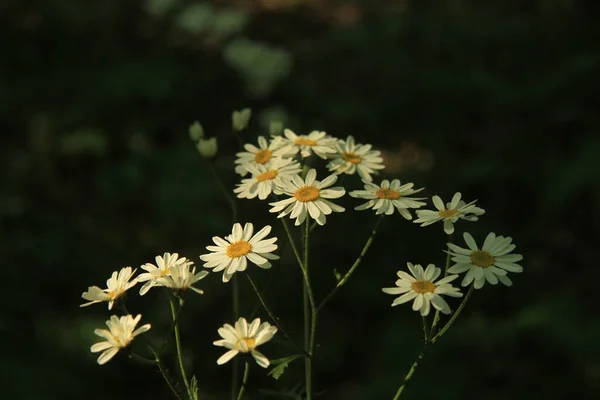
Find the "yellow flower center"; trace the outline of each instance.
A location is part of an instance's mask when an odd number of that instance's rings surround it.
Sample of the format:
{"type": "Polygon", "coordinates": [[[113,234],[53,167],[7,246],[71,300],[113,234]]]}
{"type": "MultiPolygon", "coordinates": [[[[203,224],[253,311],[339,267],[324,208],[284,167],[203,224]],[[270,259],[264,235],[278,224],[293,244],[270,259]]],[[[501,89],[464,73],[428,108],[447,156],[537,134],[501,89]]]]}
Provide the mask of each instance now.
{"type": "Polygon", "coordinates": [[[447,210],[443,210],[438,212],[438,215],[442,218],[449,218],[454,217],[457,213],[458,215],[458,210],[456,209],[449,209],[447,210]]]}
{"type": "Polygon", "coordinates": [[[255,162],[259,164],[263,164],[267,162],[271,159],[272,155],[272,151],[267,149],[265,149],[258,151],[255,155],[255,162]]]}
{"type": "Polygon", "coordinates": [[[252,245],[244,240],[239,241],[231,244],[227,247],[226,254],[229,258],[235,258],[244,256],[249,253],[252,249],[252,245]]]}
{"type": "Polygon", "coordinates": [[[318,143],[314,140],[312,140],[307,138],[299,137],[300,138],[296,139],[295,144],[300,145],[310,146],[314,146],[318,143]]]}
{"type": "Polygon", "coordinates": [[[395,200],[401,197],[400,193],[396,191],[389,188],[381,188],[376,191],[376,196],[381,199],[384,199],[395,200]]]}
{"type": "Polygon", "coordinates": [[[473,264],[482,268],[487,268],[494,265],[495,261],[494,257],[487,251],[482,250],[478,250],[472,252],[470,257],[473,264]]]}
{"type": "Polygon", "coordinates": [[[411,286],[413,290],[414,291],[420,294],[428,293],[436,291],[435,290],[435,285],[430,281],[422,280],[418,280],[414,282],[413,282],[411,286]]]}
{"type": "Polygon", "coordinates": [[[311,186],[304,186],[299,189],[294,193],[294,197],[301,202],[310,202],[315,200],[319,198],[320,194],[320,190],[318,188],[311,186]]]}
{"type": "Polygon", "coordinates": [[[344,152],[342,155],[342,159],[347,162],[353,163],[354,164],[358,164],[361,162],[361,158],[358,154],[350,152],[344,152]]]}
{"type": "Polygon", "coordinates": [[[278,174],[278,171],[276,170],[270,170],[257,176],[256,178],[258,182],[262,182],[268,180],[272,180],[276,178],[278,174]]]}
{"type": "Polygon", "coordinates": [[[255,347],[257,341],[253,338],[242,338],[236,343],[236,347],[240,350],[244,351],[246,347],[250,350],[248,351],[253,351],[255,347]],[[241,346],[243,342],[247,346],[245,347],[241,346]]]}

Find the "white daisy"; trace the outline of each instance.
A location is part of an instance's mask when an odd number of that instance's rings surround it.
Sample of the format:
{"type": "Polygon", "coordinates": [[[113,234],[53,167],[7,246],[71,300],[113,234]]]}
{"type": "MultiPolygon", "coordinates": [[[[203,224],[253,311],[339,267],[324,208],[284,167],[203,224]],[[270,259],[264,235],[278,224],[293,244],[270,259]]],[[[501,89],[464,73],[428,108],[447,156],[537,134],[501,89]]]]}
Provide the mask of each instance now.
{"type": "Polygon", "coordinates": [[[224,239],[216,236],[212,238],[213,242],[218,246],[207,246],[206,249],[212,252],[200,256],[201,260],[205,261],[204,267],[209,268],[214,268],[214,272],[224,271],[223,278],[223,282],[228,282],[236,271],[245,271],[249,261],[264,269],[271,268],[271,263],[267,260],[276,260],[280,257],[270,253],[277,249],[276,243],[277,239],[276,237],[263,240],[271,231],[271,226],[266,226],[253,236],[253,223],[246,223],[243,230],[241,224],[237,223],[233,225],[232,234],[225,237],[224,239]]]}
{"type": "Polygon", "coordinates": [[[255,165],[253,166],[262,165],[268,167],[273,157],[290,157],[295,154],[294,150],[290,148],[284,139],[278,136],[274,137],[268,142],[266,138],[262,136],[258,136],[258,143],[259,147],[249,144],[244,145],[245,152],[240,152],[236,154],[237,158],[234,164],[238,164],[235,169],[235,172],[242,176],[247,175],[249,171],[246,166],[246,164],[255,165]]]}
{"type": "Polygon", "coordinates": [[[97,329],[93,332],[107,341],[98,342],[91,346],[91,352],[96,353],[102,351],[102,353],[97,360],[98,364],[103,365],[111,359],[118,353],[120,349],[127,347],[135,337],[139,334],[147,331],[151,328],[151,324],[146,324],[136,329],[134,328],[141,319],[141,315],[137,315],[135,319],[130,315],[119,317],[113,315],[106,323],[109,329],[97,329]]]}
{"type": "Polygon", "coordinates": [[[213,342],[214,345],[224,347],[230,349],[217,360],[217,364],[221,365],[227,362],[240,353],[250,353],[260,367],[267,368],[270,364],[269,359],[256,350],[257,347],[271,340],[277,331],[277,327],[273,326],[266,322],[261,324],[259,318],[254,319],[249,326],[245,318],[239,318],[234,327],[228,324],[225,324],[217,330],[219,334],[223,339],[213,342]]]}
{"type": "Polygon", "coordinates": [[[333,160],[328,163],[327,167],[338,175],[344,173],[351,175],[357,173],[365,181],[372,182],[371,174],[377,174],[376,170],[384,169],[383,160],[380,151],[370,149],[373,147],[369,144],[365,145],[355,143],[353,136],[348,136],[347,140],[338,140],[336,147],[337,152],[332,156],[333,160]]]}
{"type": "Polygon", "coordinates": [[[413,218],[408,209],[413,208],[418,208],[426,204],[420,201],[425,198],[411,198],[407,197],[419,192],[424,188],[413,190],[414,183],[409,183],[402,185],[398,179],[394,179],[391,183],[387,180],[383,180],[380,186],[373,183],[363,180],[364,186],[364,190],[356,190],[349,193],[350,197],[369,199],[369,201],[359,206],[355,207],[355,210],[363,210],[371,208],[375,210],[377,215],[382,214],[390,215],[394,213],[394,208],[405,218],[409,220],[413,218]]]}
{"type": "Polygon", "coordinates": [[[149,289],[156,285],[156,280],[164,276],[168,275],[171,267],[184,264],[189,265],[193,264],[191,261],[184,257],[178,259],[178,253],[166,253],[162,256],[159,255],[155,257],[156,264],[146,263],[140,267],[147,272],[141,274],[137,277],[139,282],[146,282],[139,291],[140,295],[143,295],[147,293],[149,289]]]}
{"type": "Polygon", "coordinates": [[[308,215],[315,220],[320,225],[324,225],[326,221],[326,216],[334,212],[344,212],[344,208],[331,202],[326,199],[333,199],[341,197],[345,194],[345,190],[342,186],[325,189],[335,183],[337,179],[337,175],[330,175],[322,181],[316,181],[316,169],[311,169],[304,180],[298,175],[292,176],[292,180],[286,182],[282,187],[282,192],[290,198],[269,204],[274,207],[269,210],[274,213],[279,212],[278,218],[281,218],[289,214],[292,219],[296,218],[295,226],[303,223],[308,215]]]}
{"type": "Polygon", "coordinates": [[[111,310],[115,301],[119,299],[124,293],[138,282],[137,278],[131,280],[132,277],[135,271],[130,267],[126,267],[118,271],[113,272],[112,276],[106,281],[107,289],[102,289],[97,286],[89,287],[87,292],[82,293],[82,298],[90,301],[87,303],[81,304],[80,307],[88,306],[95,303],[108,302],[108,309],[111,310]]]}
{"type": "Polygon", "coordinates": [[[168,273],[157,278],[155,282],[155,286],[162,286],[170,288],[176,291],[180,291],[190,289],[200,294],[204,293],[203,291],[192,286],[196,282],[208,275],[208,271],[201,271],[196,274],[196,268],[192,262],[186,262],[182,264],[177,264],[170,267],[168,273]]]}
{"type": "Polygon", "coordinates": [[[260,165],[244,164],[245,168],[252,173],[252,178],[248,179],[243,179],[241,184],[238,184],[233,192],[238,193],[237,197],[251,199],[257,197],[262,200],[266,199],[271,193],[280,194],[282,193],[280,189],[284,182],[291,179],[292,175],[297,175],[301,170],[300,164],[290,158],[282,158],[278,157],[272,159],[269,165],[260,165]]]}
{"type": "Polygon", "coordinates": [[[521,273],[523,270],[523,267],[515,263],[523,259],[521,254],[510,254],[516,247],[512,242],[512,238],[509,237],[497,236],[493,233],[489,233],[486,238],[482,247],[480,249],[471,235],[465,232],[463,236],[468,248],[467,250],[448,242],[449,252],[455,264],[447,271],[451,273],[461,273],[468,271],[464,277],[462,282],[462,286],[466,286],[473,282],[475,289],[481,288],[486,281],[493,285],[497,284],[498,280],[507,286],[512,286],[512,281],[506,276],[507,272],[521,273]]]}
{"type": "Polygon", "coordinates": [[[335,153],[336,139],[331,137],[328,137],[324,131],[313,131],[307,135],[297,135],[289,129],[285,129],[284,134],[287,139],[288,149],[292,150],[294,153],[300,152],[302,158],[310,157],[313,152],[322,159],[326,159],[328,155],[335,153]]]}
{"type": "Polygon", "coordinates": [[[441,269],[436,267],[430,263],[424,271],[421,265],[415,265],[407,263],[411,275],[403,271],[398,271],[397,274],[400,279],[395,282],[397,287],[391,288],[382,288],[384,293],[395,295],[403,294],[392,302],[392,306],[402,304],[414,299],[412,310],[419,311],[422,316],[426,316],[430,313],[431,305],[436,309],[445,314],[449,314],[451,311],[448,305],[441,295],[445,295],[453,297],[462,297],[463,295],[458,288],[453,287],[450,282],[457,278],[457,275],[450,275],[435,282],[441,273],[441,269]]]}
{"type": "Polygon", "coordinates": [[[418,218],[413,222],[417,223],[421,223],[421,227],[427,226],[439,221],[444,221],[444,231],[449,235],[454,232],[454,228],[453,224],[462,219],[469,221],[477,221],[479,216],[484,214],[485,210],[474,205],[476,200],[467,204],[461,200],[461,193],[457,192],[453,197],[451,201],[445,205],[439,196],[433,196],[432,200],[438,211],[426,210],[416,210],[418,218]]]}

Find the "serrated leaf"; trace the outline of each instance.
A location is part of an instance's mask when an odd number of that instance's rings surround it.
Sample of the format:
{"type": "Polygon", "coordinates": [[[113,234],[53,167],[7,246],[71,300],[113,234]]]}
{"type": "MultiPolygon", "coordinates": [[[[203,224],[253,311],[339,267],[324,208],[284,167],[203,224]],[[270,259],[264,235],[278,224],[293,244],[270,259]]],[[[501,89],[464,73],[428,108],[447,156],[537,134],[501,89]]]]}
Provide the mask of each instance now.
{"type": "Polygon", "coordinates": [[[276,366],[270,370],[267,375],[271,376],[275,379],[278,380],[284,372],[288,365],[297,358],[302,356],[298,354],[284,358],[270,361],[272,365],[276,366]]]}
{"type": "Polygon", "coordinates": [[[192,376],[190,384],[190,389],[192,397],[193,395],[193,400],[199,400],[198,389],[198,382],[195,376],[192,376]]]}

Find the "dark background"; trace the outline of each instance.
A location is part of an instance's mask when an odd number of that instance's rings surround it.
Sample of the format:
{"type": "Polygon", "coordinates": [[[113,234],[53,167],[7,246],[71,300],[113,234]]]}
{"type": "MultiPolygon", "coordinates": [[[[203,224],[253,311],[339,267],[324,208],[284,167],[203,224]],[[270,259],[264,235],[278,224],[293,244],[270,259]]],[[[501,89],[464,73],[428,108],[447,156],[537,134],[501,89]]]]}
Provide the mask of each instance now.
{"type": "MultiPolygon", "coordinates": [[[[459,222],[458,232],[468,229],[480,241],[490,231],[514,238],[525,272],[512,275],[514,287],[488,286],[475,294],[455,326],[430,352],[405,395],[409,399],[531,399],[598,398],[600,394],[600,321],[597,316],[597,225],[600,216],[598,82],[600,68],[598,2],[573,0],[350,1],[282,0],[197,2],[173,0],[130,1],[6,0],[0,4],[0,111],[2,183],[0,189],[1,245],[4,270],[2,330],[2,399],[90,399],[171,398],[157,371],[120,355],[101,368],[88,348],[109,315],[104,304],[80,309],[80,295],[89,285],[102,285],[112,271],[126,265],[138,266],[169,250],[197,260],[212,236],[231,232],[231,211],[186,132],[191,121],[201,120],[208,136],[218,136],[219,156],[214,164],[230,189],[239,179],[231,172],[237,144],[230,128],[231,110],[250,106],[254,111],[250,129],[243,133],[243,141],[254,142],[274,118],[301,134],[317,128],[339,138],[351,135],[384,151],[387,177],[416,182],[428,197],[438,193],[447,201],[456,190],[488,211],[478,223],[459,222]]],[[[358,271],[320,317],[316,382],[323,399],[390,399],[420,348],[420,318],[407,306],[390,308],[392,298],[379,290],[394,283],[396,271],[410,262],[443,266],[445,237],[440,223],[423,229],[395,215],[384,220],[376,241],[358,271]]],[[[222,285],[218,274],[211,275],[198,284],[207,294],[188,298],[182,327],[188,366],[197,374],[203,398],[227,398],[232,364],[218,368],[217,328],[231,319],[231,285],[222,285]]],[[[372,212],[354,212],[358,200],[342,199],[348,212],[332,216],[313,235],[311,268],[318,299],[334,285],[333,269],[345,271],[358,254],[376,219],[372,212]]],[[[275,309],[295,336],[302,334],[300,276],[289,247],[284,245],[282,261],[269,272],[251,268],[275,309]]],[[[168,322],[168,304],[159,289],[140,299],[133,291],[128,307],[154,325],[147,337],[158,341],[168,322]]],[[[248,393],[260,399],[259,388],[288,389],[300,381],[302,366],[298,360],[278,382],[253,365],[248,393]]],[[[240,202],[240,220],[270,225],[283,242],[282,226],[259,200],[240,202]]],[[[251,317],[258,303],[243,279],[242,314],[251,317]]],[[[294,352],[278,340],[261,348],[270,359],[294,352]]],[[[350,190],[360,188],[358,180],[347,178],[343,184],[350,190]]]]}

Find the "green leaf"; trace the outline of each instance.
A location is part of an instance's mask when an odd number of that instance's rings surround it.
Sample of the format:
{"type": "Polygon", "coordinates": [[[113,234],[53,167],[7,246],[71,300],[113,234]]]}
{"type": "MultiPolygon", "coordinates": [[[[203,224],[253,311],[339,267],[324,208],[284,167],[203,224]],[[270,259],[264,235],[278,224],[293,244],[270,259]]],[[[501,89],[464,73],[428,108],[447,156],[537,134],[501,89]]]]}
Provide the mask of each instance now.
{"type": "Polygon", "coordinates": [[[191,395],[193,396],[193,400],[199,400],[198,389],[198,383],[197,379],[194,374],[191,379],[190,386],[191,395]]]}
{"type": "Polygon", "coordinates": [[[338,269],[334,269],[333,272],[335,276],[337,282],[340,282],[342,279],[342,275],[336,270],[338,269]]]}
{"type": "Polygon", "coordinates": [[[285,370],[290,363],[297,358],[303,356],[299,354],[283,358],[270,361],[272,365],[276,366],[270,370],[267,374],[277,380],[282,376],[285,370]]]}

